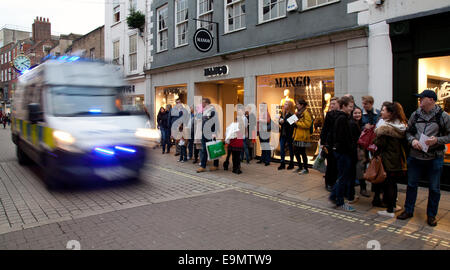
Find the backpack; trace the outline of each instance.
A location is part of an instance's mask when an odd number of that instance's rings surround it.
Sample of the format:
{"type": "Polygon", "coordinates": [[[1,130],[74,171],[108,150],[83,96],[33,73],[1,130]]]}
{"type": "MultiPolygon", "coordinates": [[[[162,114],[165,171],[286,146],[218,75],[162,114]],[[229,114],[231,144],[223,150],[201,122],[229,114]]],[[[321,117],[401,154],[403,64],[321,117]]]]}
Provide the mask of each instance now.
{"type": "MultiPolygon", "coordinates": [[[[416,112],[414,116],[412,124],[408,128],[408,132],[412,135],[414,136],[417,132],[417,128],[415,124],[418,123],[430,123],[434,122],[438,124],[439,128],[439,135],[445,135],[446,130],[445,126],[441,125],[441,120],[443,112],[442,108],[439,108],[439,110],[429,121],[423,120],[419,120],[420,115],[416,112]]],[[[435,149],[437,150],[441,150],[445,149],[445,148],[444,144],[435,149]]]]}

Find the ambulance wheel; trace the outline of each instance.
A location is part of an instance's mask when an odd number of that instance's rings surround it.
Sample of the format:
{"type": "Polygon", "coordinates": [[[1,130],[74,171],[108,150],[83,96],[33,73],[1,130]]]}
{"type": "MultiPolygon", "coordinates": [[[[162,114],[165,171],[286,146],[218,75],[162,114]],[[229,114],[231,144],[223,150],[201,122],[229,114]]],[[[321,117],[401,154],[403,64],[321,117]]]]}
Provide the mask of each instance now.
{"type": "Polygon", "coordinates": [[[17,144],[16,146],[16,154],[18,161],[20,165],[27,165],[31,163],[31,161],[29,157],[26,154],[17,144]]]}

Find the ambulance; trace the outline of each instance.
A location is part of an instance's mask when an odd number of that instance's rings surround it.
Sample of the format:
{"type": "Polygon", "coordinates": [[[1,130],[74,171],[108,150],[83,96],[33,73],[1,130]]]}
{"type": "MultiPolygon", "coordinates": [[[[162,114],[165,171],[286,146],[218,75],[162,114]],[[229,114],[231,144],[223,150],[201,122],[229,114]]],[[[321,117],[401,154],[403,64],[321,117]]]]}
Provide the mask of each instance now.
{"type": "Polygon", "coordinates": [[[84,60],[77,56],[62,56],[57,58],[48,60],[21,75],[12,101],[12,140],[16,146],[16,151],[19,164],[24,165],[31,161],[37,163],[43,169],[45,181],[49,188],[59,187],[61,183],[87,181],[93,182],[107,180],[139,179],[141,170],[146,162],[146,147],[148,141],[158,139],[159,134],[148,127],[149,120],[145,113],[125,111],[121,104],[123,88],[127,85],[118,67],[103,62],[84,60]]]}

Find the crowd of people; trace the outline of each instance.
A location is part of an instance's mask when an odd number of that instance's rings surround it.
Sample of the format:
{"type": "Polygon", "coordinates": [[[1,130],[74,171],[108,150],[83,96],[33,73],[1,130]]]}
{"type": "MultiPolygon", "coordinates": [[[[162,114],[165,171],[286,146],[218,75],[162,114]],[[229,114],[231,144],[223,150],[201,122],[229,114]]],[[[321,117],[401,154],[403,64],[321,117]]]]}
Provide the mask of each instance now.
{"type": "Polygon", "coordinates": [[[3,125],[4,130],[5,129],[7,124],[9,126],[11,122],[11,120],[10,113],[6,114],[1,111],[0,112],[0,120],[3,125]]]}
{"type": "MultiPolygon", "coordinates": [[[[450,116],[436,104],[437,96],[432,90],[426,90],[417,96],[420,100],[420,107],[407,119],[400,103],[394,102],[384,102],[379,110],[374,108],[374,98],[370,96],[362,97],[362,108],[356,106],[354,98],[350,95],[332,98],[320,134],[321,155],[326,157],[325,188],[330,192],[329,199],[336,208],[345,211],[356,211],[352,205],[358,202],[359,198],[354,188],[359,185],[359,195],[370,198],[373,192],[372,206],[386,209],[376,212],[380,215],[393,218],[396,212],[403,210],[397,219],[407,219],[413,216],[419,179],[426,179],[430,182],[427,212],[427,223],[431,226],[437,226],[436,219],[440,197],[440,177],[442,173],[445,145],[450,143],[450,116]],[[373,157],[381,157],[386,176],[383,183],[372,184],[369,192],[364,175],[370,161],[373,157]],[[403,179],[407,179],[408,186],[404,208],[397,204],[397,184],[403,179]],[[358,143],[362,133],[374,132],[374,137],[368,147],[358,143]]],[[[294,169],[297,164],[296,172],[302,176],[309,173],[306,149],[310,146],[314,120],[305,100],[299,99],[295,103],[289,100],[283,103],[281,114],[273,120],[265,103],[260,108],[258,120],[251,109],[239,104],[233,118],[233,122],[227,127],[225,141],[227,153],[223,167],[227,171],[232,157],[232,173],[241,174],[241,162],[250,163],[249,149],[251,140],[257,135],[261,148],[261,156],[258,162],[266,166],[270,165],[272,149],[270,143],[271,134],[273,127],[279,127],[280,163],[278,170],[286,169],[286,149],[291,157],[287,169],[294,169]]],[[[207,145],[217,138],[220,126],[216,111],[208,98],[203,98],[201,106],[194,108],[185,106],[178,98],[173,108],[169,105],[160,108],[157,118],[158,127],[161,132],[162,154],[169,153],[173,144],[176,148],[175,155],[179,155],[179,162],[185,162],[189,160],[199,164],[198,173],[206,171],[208,156],[207,145]]],[[[210,171],[219,170],[219,159],[214,159],[210,171]]]]}

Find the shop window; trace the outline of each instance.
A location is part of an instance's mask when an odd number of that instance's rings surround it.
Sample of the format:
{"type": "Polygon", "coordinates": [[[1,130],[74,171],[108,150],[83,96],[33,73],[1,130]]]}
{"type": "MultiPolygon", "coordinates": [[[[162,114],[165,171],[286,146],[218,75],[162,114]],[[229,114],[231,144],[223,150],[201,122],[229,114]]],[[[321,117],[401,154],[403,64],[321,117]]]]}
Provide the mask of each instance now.
{"type": "MultiPolygon", "coordinates": [[[[419,63],[418,93],[426,89],[431,89],[435,91],[437,95],[438,99],[436,104],[440,106],[445,112],[450,113],[450,56],[444,56],[440,57],[420,58],[419,63]]],[[[450,144],[447,144],[447,148],[444,160],[446,163],[450,163],[450,144]]]]}
{"type": "Polygon", "coordinates": [[[119,0],[113,0],[113,23],[116,23],[120,21],[120,4],[119,0]]]}
{"type": "Polygon", "coordinates": [[[339,0],[303,0],[302,5],[302,9],[304,10],[319,7],[330,4],[335,3],[341,1],[339,0]]]}
{"type": "MultiPolygon", "coordinates": [[[[319,140],[321,128],[323,124],[324,117],[329,107],[330,100],[334,95],[334,69],[327,70],[322,70],[303,72],[279,74],[260,76],[257,77],[257,104],[264,102],[267,104],[272,120],[277,124],[281,114],[284,101],[290,99],[296,103],[300,99],[304,99],[308,104],[308,109],[311,113],[314,119],[314,131],[311,137],[311,143],[307,149],[308,161],[311,165],[318,154],[319,140]]],[[[277,159],[280,159],[279,133],[272,132],[271,137],[272,156],[277,159]]],[[[257,139],[256,155],[261,154],[258,140],[257,139]]],[[[289,162],[289,154],[287,151],[286,158],[289,162]]]]}
{"type": "Polygon", "coordinates": [[[245,1],[241,0],[226,0],[225,3],[225,32],[230,32],[241,29],[245,28],[246,24],[245,3],[245,1]]]}
{"type": "Polygon", "coordinates": [[[168,49],[168,28],[167,24],[168,16],[168,5],[165,5],[165,6],[158,9],[157,12],[157,42],[157,52],[160,52],[168,49]]]}
{"type": "Polygon", "coordinates": [[[287,5],[286,0],[259,0],[259,22],[261,23],[273,20],[287,16],[286,15],[286,7],[287,5]]]}
{"type": "Polygon", "coordinates": [[[188,5],[187,0],[177,0],[175,6],[176,21],[175,36],[176,43],[175,45],[176,47],[187,44],[188,24],[188,5]]]}
{"type": "Polygon", "coordinates": [[[170,104],[172,107],[176,105],[175,100],[179,98],[183,104],[187,104],[187,86],[185,85],[178,85],[180,86],[175,86],[157,87],[155,93],[156,97],[155,98],[155,105],[156,105],[155,109],[156,115],[155,113],[156,116],[159,111],[161,107],[167,108],[165,107],[170,104]]]}

